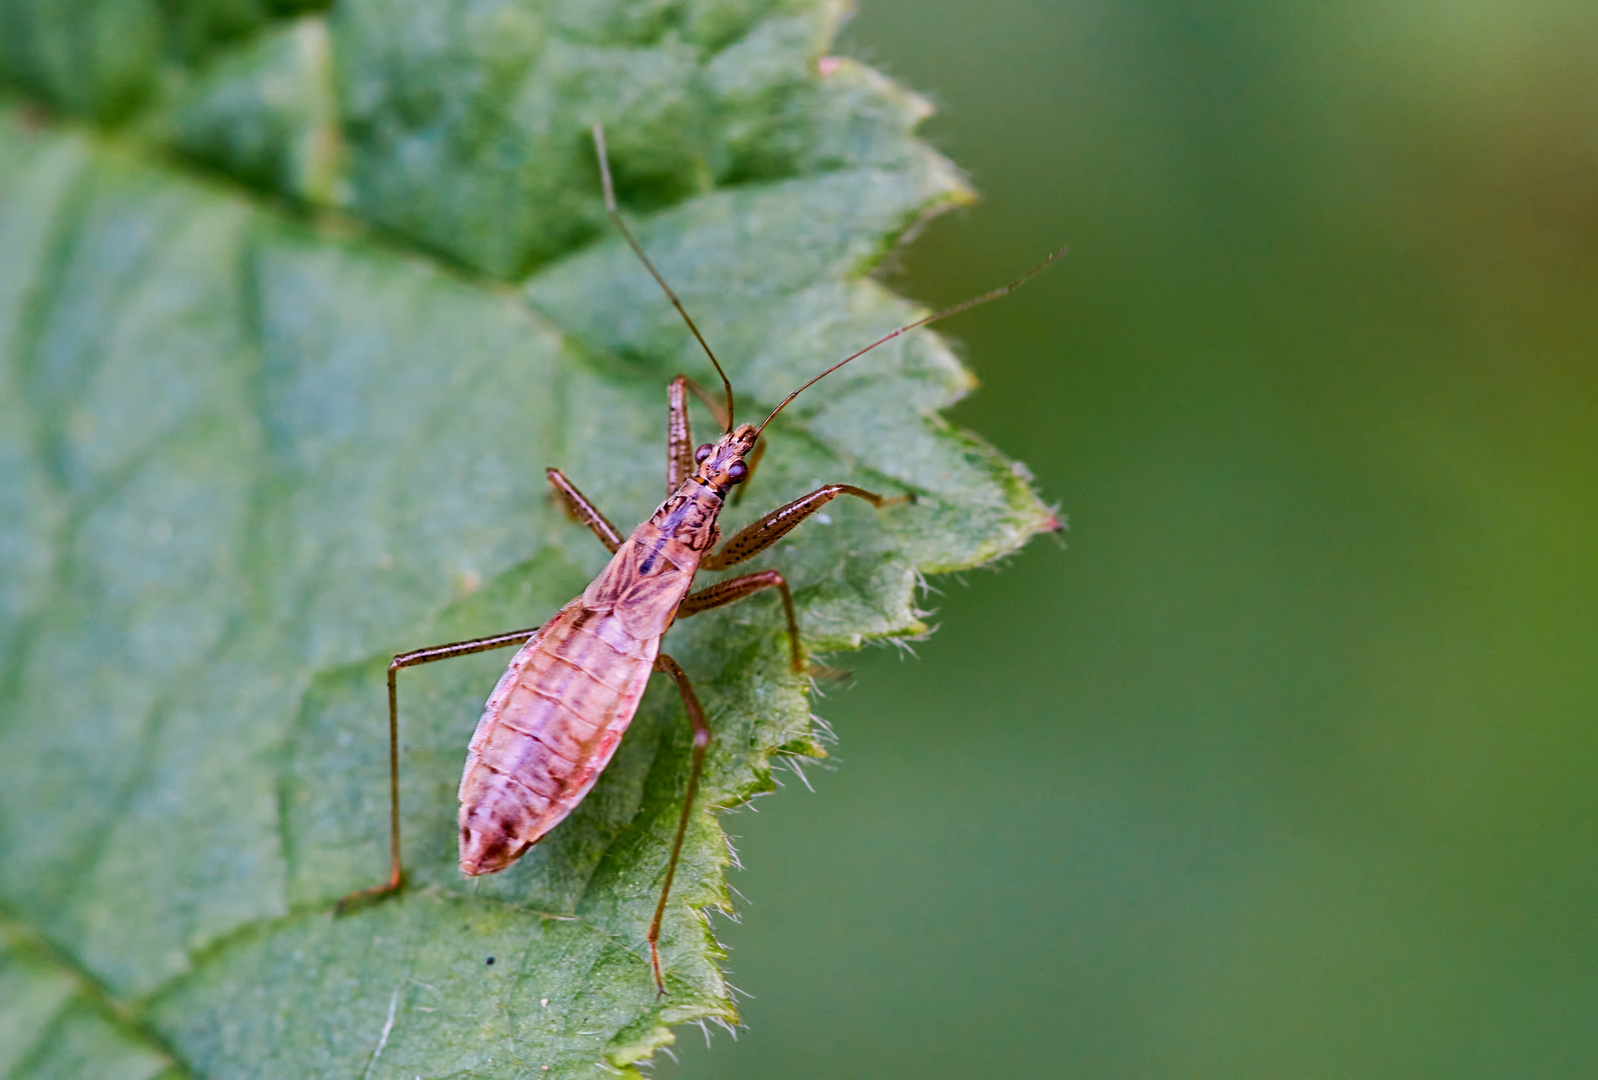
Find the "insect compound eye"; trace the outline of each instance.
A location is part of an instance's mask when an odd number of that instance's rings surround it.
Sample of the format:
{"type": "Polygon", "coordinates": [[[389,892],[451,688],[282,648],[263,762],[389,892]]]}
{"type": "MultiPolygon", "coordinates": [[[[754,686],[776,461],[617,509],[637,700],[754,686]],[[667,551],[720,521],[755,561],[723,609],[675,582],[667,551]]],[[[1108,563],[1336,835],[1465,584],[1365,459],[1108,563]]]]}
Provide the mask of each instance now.
{"type": "Polygon", "coordinates": [[[695,463],[701,463],[710,456],[714,449],[713,444],[707,443],[699,446],[696,450],[694,456],[695,463]]]}
{"type": "Polygon", "coordinates": [[[743,482],[749,476],[749,468],[743,461],[735,461],[728,469],[728,478],[730,482],[735,484],[743,482]]]}

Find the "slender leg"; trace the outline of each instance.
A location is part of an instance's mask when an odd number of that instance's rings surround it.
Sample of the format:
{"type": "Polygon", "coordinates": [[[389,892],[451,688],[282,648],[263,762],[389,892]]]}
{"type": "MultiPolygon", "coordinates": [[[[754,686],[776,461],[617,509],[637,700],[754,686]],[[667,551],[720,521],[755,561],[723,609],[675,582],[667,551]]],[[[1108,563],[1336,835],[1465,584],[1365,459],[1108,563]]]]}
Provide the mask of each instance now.
{"type": "Polygon", "coordinates": [[[724,543],[720,550],[707,556],[700,564],[704,570],[718,570],[748,560],[778,541],[802,521],[841,493],[863,498],[877,508],[913,500],[913,495],[908,494],[892,498],[886,498],[851,485],[835,484],[820,488],[769,513],[740,531],[724,543]]]}
{"type": "Polygon", "coordinates": [[[604,516],[558,468],[547,468],[546,473],[548,480],[562,499],[568,511],[577,521],[588,526],[613,555],[625,539],[604,516]]]}
{"type": "Polygon", "coordinates": [[[688,595],[678,608],[677,617],[682,618],[731,603],[764,588],[778,588],[785,611],[791,646],[792,670],[801,675],[807,668],[801,654],[799,636],[791,593],[785,578],[778,571],[769,570],[742,575],[720,582],[688,595]]]}
{"type": "Polygon", "coordinates": [[[686,675],[678,663],[668,655],[659,653],[654,667],[673,679],[683,700],[693,732],[693,746],[691,767],[687,789],[667,866],[665,879],[647,937],[650,950],[652,971],[659,993],[663,995],[665,991],[659,955],[658,943],[667,901],[682,848],[708,745],[713,735],[696,694],[686,675]]]}
{"type": "Polygon", "coordinates": [[[390,838],[391,871],[387,882],[346,896],[337,903],[336,912],[340,914],[366,901],[378,899],[397,892],[403,881],[400,832],[398,746],[398,710],[397,673],[404,668],[525,643],[541,628],[535,627],[477,639],[429,647],[396,655],[389,666],[387,678],[389,714],[389,748],[390,838]]]}

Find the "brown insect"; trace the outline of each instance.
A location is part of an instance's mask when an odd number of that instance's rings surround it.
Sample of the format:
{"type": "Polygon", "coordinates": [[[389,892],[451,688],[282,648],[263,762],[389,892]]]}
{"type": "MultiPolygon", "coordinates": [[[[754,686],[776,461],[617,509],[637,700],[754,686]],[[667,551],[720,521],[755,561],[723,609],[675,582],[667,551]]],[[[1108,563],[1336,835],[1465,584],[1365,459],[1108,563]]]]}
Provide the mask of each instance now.
{"type": "Polygon", "coordinates": [[[856,496],[879,508],[912,499],[910,495],[887,498],[848,484],[829,484],[765,515],[733,536],[717,552],[718,518],[732,489],[750,478],[763,450],[762,431],[798,394],[851,360],[910,330],[1007,294],[1050,264],[1064,248],[1007,286],[903,326],[829,368],[784,398],[759,426],[733,424],[732,384],[685,309],[625,225],[617,209],[602,130],[593,129],[608,214],[705,350],[724,386],[725,408],[682,375],[668,386],[667,500],[625,539],[561,471],[550,467],[546,476],[573,516],[590,528],[613,557],[597,578],[542,626],[396,654],[388,669],[391,871],[387,883],[344,898],[339,907],[396,892],[403,882],[399,827],[397,674],[403,668],[515,645],[520,647],[489,698],[470,744],[459,794],[459,866],[473,876],[504,870],[567,816],[586,796],[618,747],[654,670],[675,681],[695,735],[688,784],[659,899],[647,936],[654,981],[665,992],[658,947],[661,925],[712,730],[686,673],[659,645],[672,622],[773,587],[782,596],[794,672],[806,671],[789,584],[775,569],[748,573],[690,592],[697,571],[728,568],[755,557],[838,495],[856,496]],[[693,448],[686,394],[691,390],[701,397],[726,430],[715,441],[693,448]]]}

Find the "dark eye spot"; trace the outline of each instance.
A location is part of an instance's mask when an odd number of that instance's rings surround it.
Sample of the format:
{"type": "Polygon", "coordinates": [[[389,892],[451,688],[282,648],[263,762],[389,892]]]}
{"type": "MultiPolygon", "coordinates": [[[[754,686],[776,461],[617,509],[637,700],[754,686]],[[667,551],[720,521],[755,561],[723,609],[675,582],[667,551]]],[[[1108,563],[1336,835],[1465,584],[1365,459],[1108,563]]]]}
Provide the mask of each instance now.
{"type": "Polygon", "coordinates": [[[736,461],[728,469],[728,477],[731,483],[740,483],[746,479],[749,473],[748,465],[741,461],[736,461]]]}
{"type": "Polygon", "coordinates": [[[712,444],[708,443],[700,445],[695,452],[694,459],[696,463],[701,463],[710,456],[714,448],[712,444]]]}
{"type": "Polygon", "coordinates": [[[486,965],[491,966],[495,963],[495,959],[492,955],[486,958],[486,965]]]}

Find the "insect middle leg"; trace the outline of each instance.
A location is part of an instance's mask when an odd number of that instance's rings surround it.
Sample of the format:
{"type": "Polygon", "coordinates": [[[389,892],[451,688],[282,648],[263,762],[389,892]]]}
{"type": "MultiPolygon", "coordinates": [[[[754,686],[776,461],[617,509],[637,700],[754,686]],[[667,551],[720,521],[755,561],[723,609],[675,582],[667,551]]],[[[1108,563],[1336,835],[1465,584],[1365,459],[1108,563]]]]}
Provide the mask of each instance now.
{"type": "Polygon", "coordinates": [[[570,514],[579,522],[588,526],[613,555],[623,541],[623,537],[590,500],[557,468],[547,468],[546,477],[562,500],[570,514]]]}
{"type": "Polygon", "coordinates": [[[650,951],[652,971],[658,992],[663,995],[665,991],[659,954],[658,943],[666,905],[683,844],[707,749],[713,735],[696,694],[686,674],[677,662],[667,654],[658,653],[654,667],[673,679],[683,700],[693,732],[692,758],[688,784],[668,861],[665,878],[647,936],[650,951]]]}
{"type": "Polygon", "coordinates": [[[791,591],[783,575],[775,569],[742,575],[720,582],[688,595],[679,607],[675,617],[682,618],[734,602],[764,588],[777,588],[780,593],[785,613],[791,646],[792,670],[797,674],[803,674],[807,669],[802,656],[797,625],[791,591]]]}
{"type": "Polygon", "coordinates": [[[540,626],[481,638],[429,647],[395,655],[388,669],[387,680],[389,715],[390,854],[391,858],[390,876],[385,883],[346,896],[337,903],[336,910],[340,914],[353,906],[398,892],[403,880],[400,831],[398,742],[398,707],[397,674],[404,668],[523,644],[539,631],[540,626]]]}

